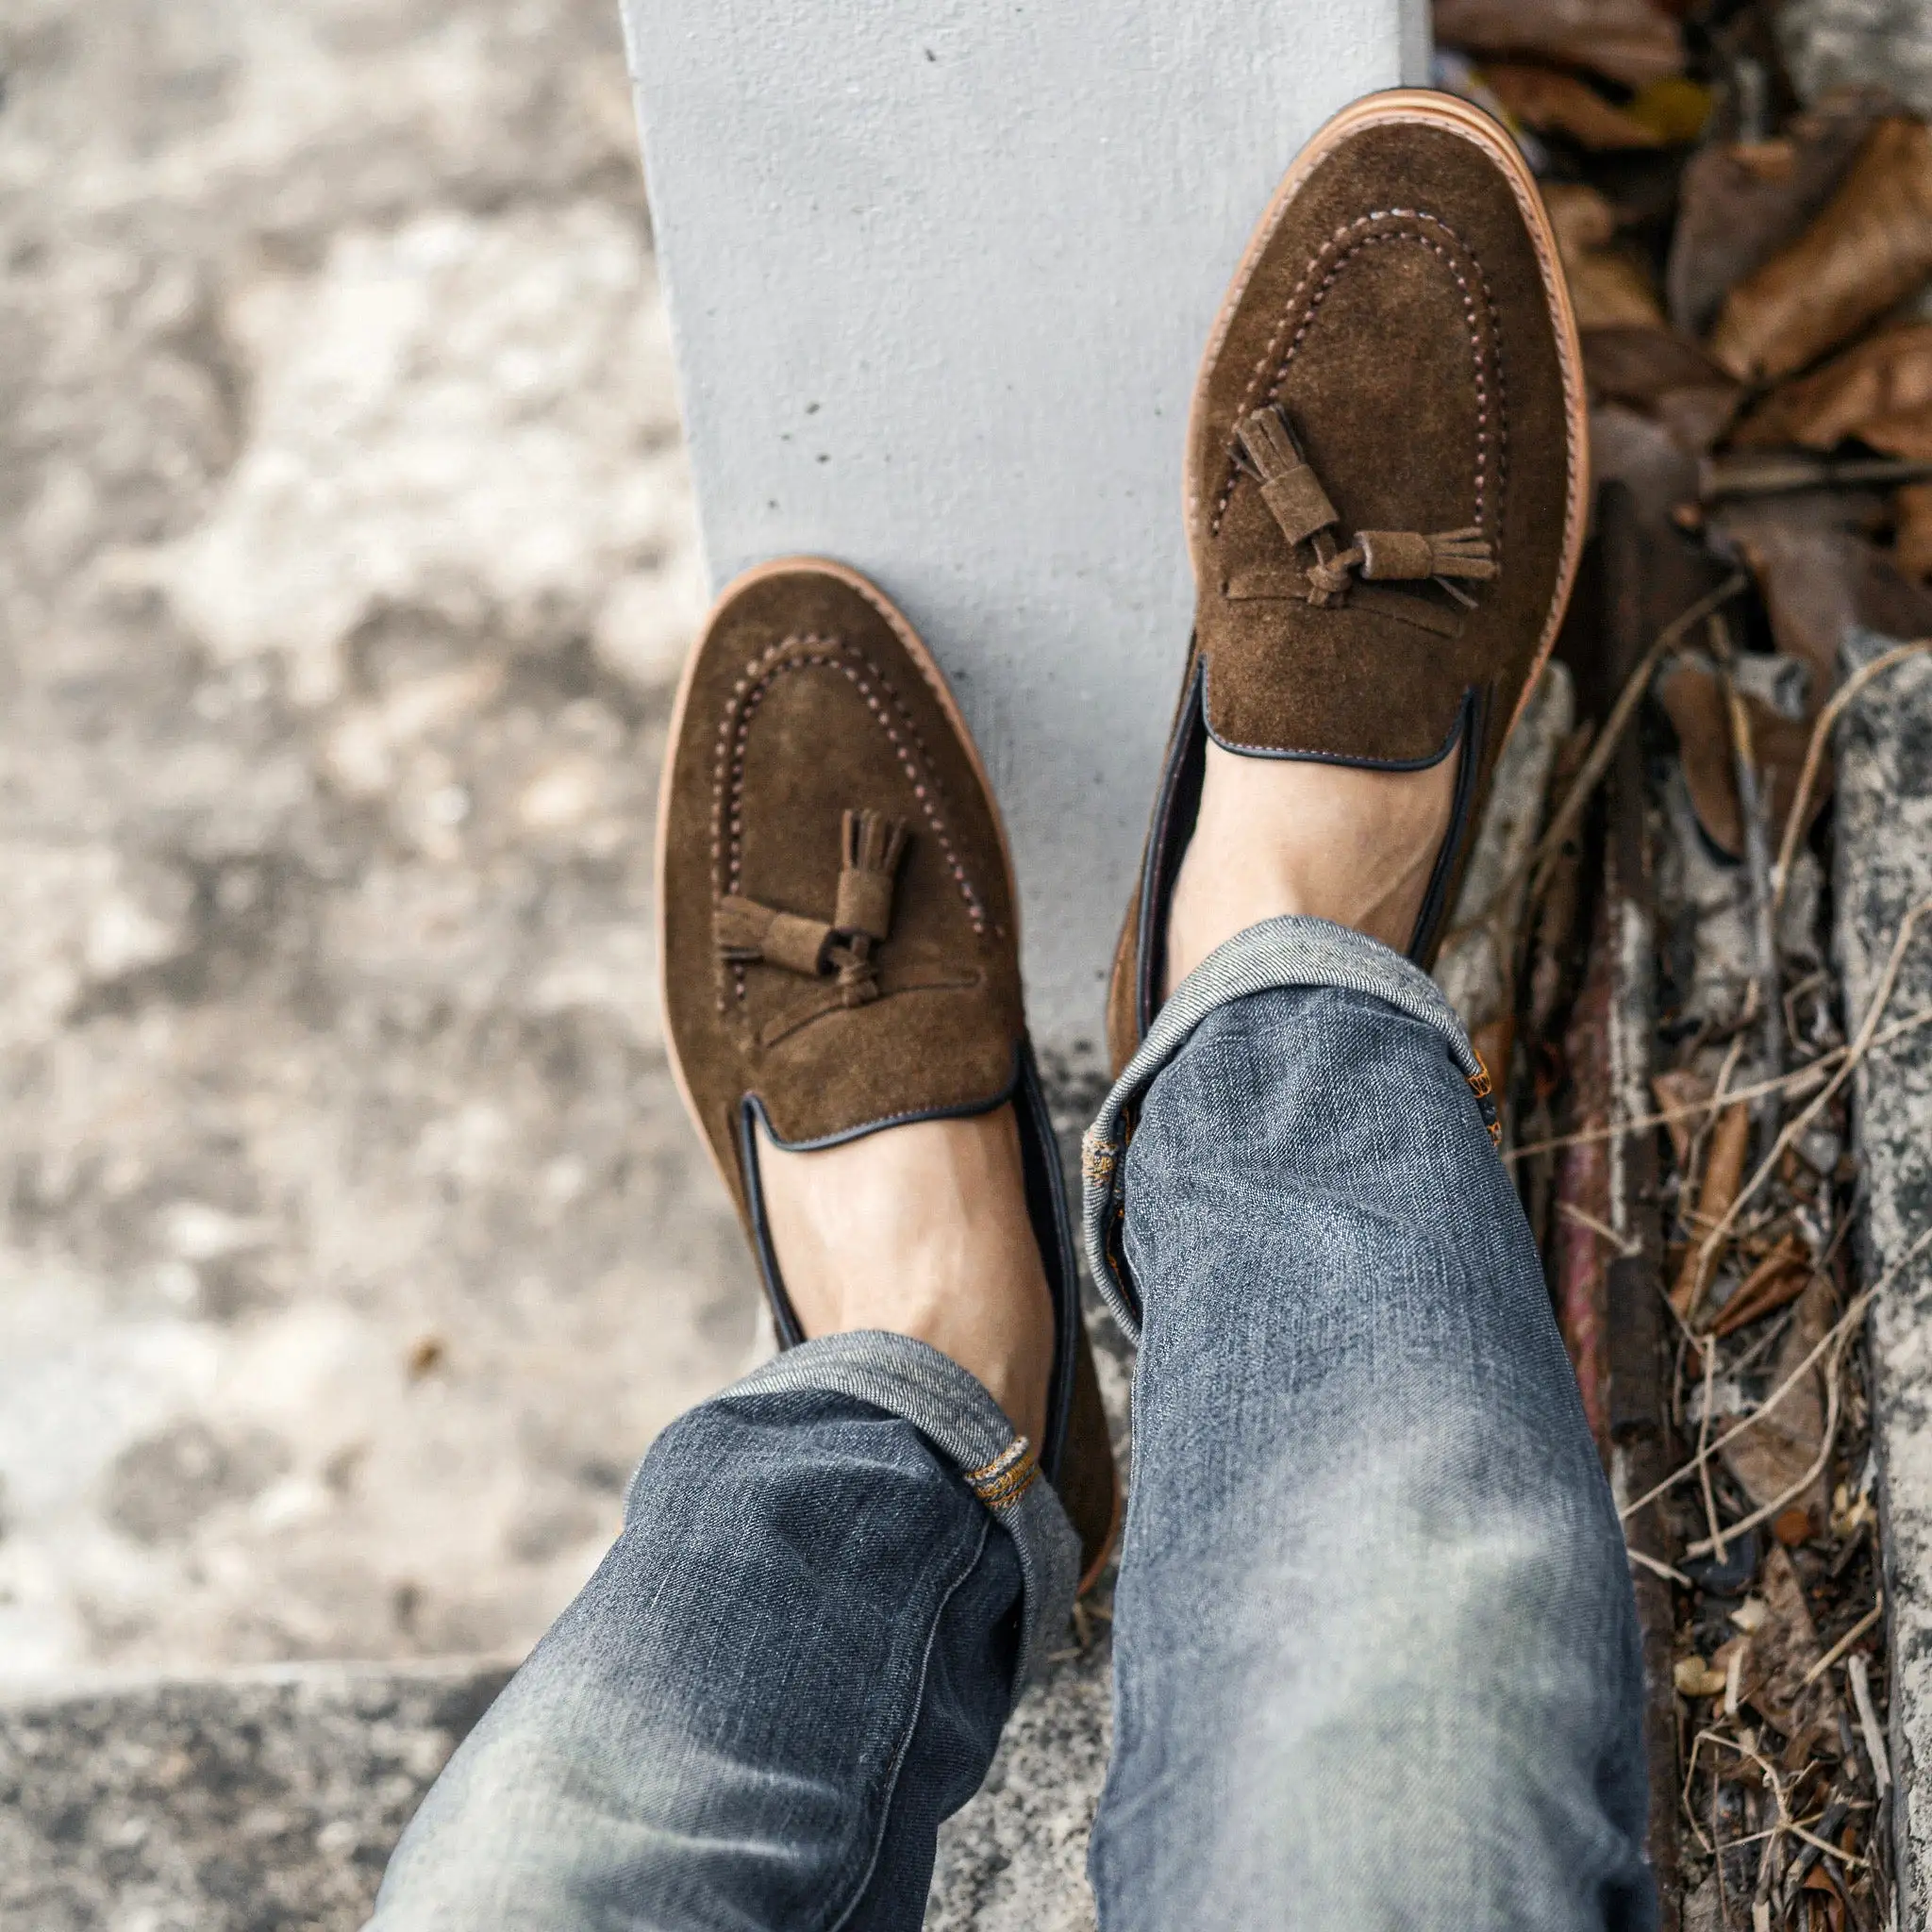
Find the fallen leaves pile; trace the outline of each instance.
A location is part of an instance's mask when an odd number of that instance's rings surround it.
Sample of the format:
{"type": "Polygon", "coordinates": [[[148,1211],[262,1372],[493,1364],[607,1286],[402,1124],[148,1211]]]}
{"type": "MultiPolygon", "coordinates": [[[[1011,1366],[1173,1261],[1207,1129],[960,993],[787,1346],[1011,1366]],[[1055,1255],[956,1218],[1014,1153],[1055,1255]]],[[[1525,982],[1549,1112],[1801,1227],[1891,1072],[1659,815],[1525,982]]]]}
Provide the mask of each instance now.
{"type": "Polygon", "coordinates": [[[1607,1467],[1605,1270],[1638,1248],[1593,1207],[1612,1185],[1611,992],[1591,993],[1591,910],[1609,842],[1602,791],[1618,739],[1641,748],[1640,797],[1617,808],[1647,814],[1657,951],[1648,1116],[1622,1131],[1656,1136],[1668,1374],[1656,1391],[1672,1448],[1650,1496],[1618,1492],[1627,1518],[1660,1502],[1667,1557],[1632,1558],[1663,1578],[1674,1699],[1674,1816],[1666,1926],[1874,1932],[1894,1923],[1887,1657],[1862,1314],[1882,1283],[1858,1283],[1847,1237],[1859,1204],[1845,1108],[1851,1074],[1867,1050],[1924,1020],[1881,999],[1850,1040],[1828,950],[1830,731],[1851,682],[1871,689],[1932,628],[1932,129],[1871,90],[1800,101],[1782,67],[1769,4],[1669,7],[1652,0],[1437,0],[1438,80],[1505,118],[1540,175],[1577,314],[1591,394],[1597,485],[1623,484],[1647,655],[1613,673],[1586,615],[1564,639],[1575,711],[1546,721],[1540,837],[1492,902],[1507,991],[1472,1015],[1476,1040],[1507,1092],[1507,1141],[1607,1467]]]}

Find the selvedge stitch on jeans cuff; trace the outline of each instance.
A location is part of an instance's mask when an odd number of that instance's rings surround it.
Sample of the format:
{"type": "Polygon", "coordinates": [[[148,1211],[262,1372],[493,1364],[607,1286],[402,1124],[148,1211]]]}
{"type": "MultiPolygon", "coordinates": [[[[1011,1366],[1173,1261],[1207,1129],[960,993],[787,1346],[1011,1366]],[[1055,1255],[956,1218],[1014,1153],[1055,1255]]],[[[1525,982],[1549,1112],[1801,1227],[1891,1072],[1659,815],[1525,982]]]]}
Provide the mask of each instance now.
{"type": "Polygon", "coordinates": [[[995,1510],[1018,1501],[1040,1474],[1040,1465],[1032,1445],[1024,1435],[1018,1435],[998,1456],[976,1468],[963,1471],[963,1479],[984,1504],[995,1510]]]}
{"type": "Polygon", "coordinates": [[[1146,1088],[1206,1017],[1233,1001],[1279,988],[1335,988],[1383,1000],[1400,1012],[1438,1030],[1473,1091],[1492,1141],[1500,1132],[1488,1074],[1457,1014],[1433,980],[1417,964],[1362,933],[1319,919],[1286,914],[1250,926],[1227,941],[1189,974],[1161,1008],[1141,1046],[1107,1096],[1082,1141],[1083,1198],[1082,1233],[1089,1266],[1105,1300],[1130,1341],[1140,1341],[1140,1308],[1114,1238],[1125,1215],[1121,1192],[1134,1107],[1146,1088]]]}

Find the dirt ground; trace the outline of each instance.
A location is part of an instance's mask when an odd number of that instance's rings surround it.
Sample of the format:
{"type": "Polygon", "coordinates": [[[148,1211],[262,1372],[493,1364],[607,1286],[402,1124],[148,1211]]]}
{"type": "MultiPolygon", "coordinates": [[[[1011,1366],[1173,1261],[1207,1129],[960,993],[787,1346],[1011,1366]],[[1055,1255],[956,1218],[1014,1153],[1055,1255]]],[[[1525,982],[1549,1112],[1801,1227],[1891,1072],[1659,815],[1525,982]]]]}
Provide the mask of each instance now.
{"type": "Polygon", "coordinates": [[[649,832],[671,680],[703,602],[688,479],[612,0],[13,0],[0,31],[0,1674],[522,1649],[576,1587],[615,1528],[628,1469],[665,1420],[733,1374],[754,1343],[755,1291],[733,1222],[675,1101],[656,1017],[649,832]]]}

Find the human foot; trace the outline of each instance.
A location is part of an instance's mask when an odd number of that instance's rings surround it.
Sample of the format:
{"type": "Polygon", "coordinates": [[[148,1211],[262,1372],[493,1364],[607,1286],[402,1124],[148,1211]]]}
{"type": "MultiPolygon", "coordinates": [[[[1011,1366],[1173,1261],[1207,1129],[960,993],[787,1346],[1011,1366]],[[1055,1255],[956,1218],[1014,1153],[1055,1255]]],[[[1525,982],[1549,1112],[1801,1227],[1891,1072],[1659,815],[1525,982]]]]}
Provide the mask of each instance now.
{"type": "Polygon", "coordinates": [[[875,588],[839,565],[799,558],[751,572],[724,591],[694,650],[677,700],[659,809],[659,943],[668,1043],[680,1088],[740,1211],[761,1269],[781,1346],[856,1329],[896,1331],[930,1342],[975,1376],[1028,1440],[1079,1534],[1090,1577],[1108,1548],[1119,1493],[1085,1327],[1053,1133],[1024,1027],[1013,881],[991,793],[955,704],[920,640],[875,588]]]}
{"type": "Polygon", "coordinates": [[[1280,914],[1305,914],[1356,928],[1400,952],[1409,944],[1451,818],[1457,773],[1452,758],[1414,773],[1394,773],[1311,761],[1241,758],[1208,743],[1200,808],[1173,891],[1166,930],[1164,997],[1215,948],[1249,925],[1280,914]]]}
{"type": "Polygon", "coordinates": [[[1185,491],[1196,599],[1193,639],[1137,891],[1116,955],[1107,1027],[1116,1071],[1134,1054],[1169,990],[1217,943],[1272,912],[1307,911],[1357,926],[1428,966],[1447,920],[1498,751],[1559,626],[1582,545],[1588,463],[1585,397],[1574,321],[1540,192],[1506,131],[1468,104],[1441,94],[1400,90],[1361,99],[1320,130],[1289,171],[1237,271],[1198,374],[1188,433],[1185,491]]]}
{"type": "Polygon", "coordinates": [[[789,1151],[761,1141],[758,1161],[772,1241],[793,1311],[808,1339],[847,1330],[884,1329],[923,1340],[969,1370],[993,1396],[1017,1430],[1037,1445],[1042,1441],[1055,1338],[1053,1308],[1035,1232],[1027,1213],[1019,1132],[1010,1105],[966,1118],[916,1122],[816,1151],[789,1151]]]}

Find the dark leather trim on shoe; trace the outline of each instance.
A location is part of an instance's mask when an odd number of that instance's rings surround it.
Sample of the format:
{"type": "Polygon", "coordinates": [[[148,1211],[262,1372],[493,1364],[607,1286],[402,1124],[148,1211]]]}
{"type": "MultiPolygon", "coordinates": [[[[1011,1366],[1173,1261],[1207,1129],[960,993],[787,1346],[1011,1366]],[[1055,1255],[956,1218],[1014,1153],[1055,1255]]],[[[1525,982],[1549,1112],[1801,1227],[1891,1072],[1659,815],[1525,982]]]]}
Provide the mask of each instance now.
{"type": "Polygon", "coordinates": [[[1407,957],[1426,969],[1437,934],[1453,903],[1453,888],[1458,883],[1474,828],[1474,804],[1476,799],[1487,708],[1487,695],[1474,689],[1466,693],[1457,734],[1460,754],[1450,820],[1409,942],[1407,957]]]}
{"type": "Polygon", "coordinates": [[[1158,1009],[1165,961],[1166,921],[1173,890],[1198,809],[1208,739],[1233,755],[1397,772],[1430,770],[1461,746],[1463,754],[1449,830],[1435,868],[1409,955],[1421,961],[1429,922],[1440,916],[1437,903],[1456,864],[1468,830],[1468,808],[1476,774],[1471,750],[1480,744],[1481,695],[1469,690],[1443,743],[1428,757],[1413,760],[1358,758],[1314,751],[1254,748],[1227,743],[1207,724],[1207,660],[1195,658],[1163,768],[1143,860],[1136,931],[1137,1028],[1142,1039],[1158,1009]]]}
{"type": "Polygon", "coordinates": [[[1064,1457],[1074,1391],[1075,1356],[1081,1339],[1077,1269],[1058,1147],[1029,1041],[1016,1045],[1012,1078],[1001,1092],[986,1102],[874,1121],[818,1141],[787,1143],[776,1136],[759,1097],[744,1095],[739,1113],[739,1145],[754,1252],[781,1347],[794,1347],[807,1339],[790,1302],[773,1243],[764,1199],[758,1156],[759,1131],[787,1152],[818,1151],[917,1121],[977,1117],[1012,1102],[1019,1134],[1028,1211],[1055,1311],[1055,1358],[1049,1383],[1045,1441],[1039,1447],[1040,1465],[1050,1482],[1056,1481],[1064,1457]]]}
{"type": "Polygon", "coordinates": [[[1179,865],[1197,816],[1204,777],[1207,737],[1203,723],[1202,700],[1205,662],[1195,658],[1171,738],[1144,853],[1136,943],[1136,1039],[1143,1038],[1158,1007],[1164,966],[1167,912],[1179,865]]]}

